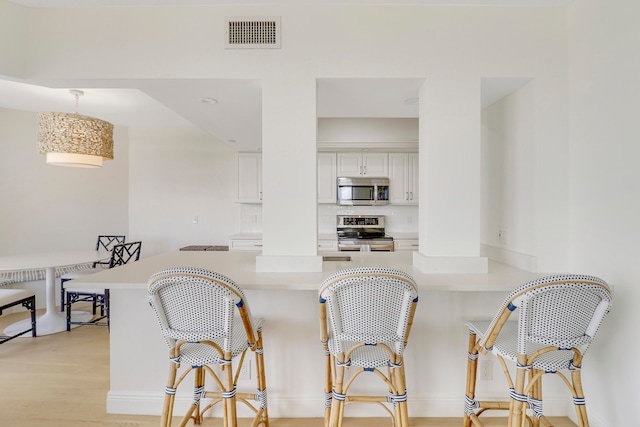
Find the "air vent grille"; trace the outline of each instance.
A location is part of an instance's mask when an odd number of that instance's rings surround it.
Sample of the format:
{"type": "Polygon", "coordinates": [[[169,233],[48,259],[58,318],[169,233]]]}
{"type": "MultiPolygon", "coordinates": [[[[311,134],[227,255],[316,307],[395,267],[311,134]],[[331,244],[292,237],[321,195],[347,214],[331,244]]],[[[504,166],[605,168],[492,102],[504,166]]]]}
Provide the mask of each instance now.
{"type": "Polygon", "coordinates": [[[280,48],[280,17],[245,18],[226,18],[226,35],[225,48],[229,49],[244,48],[280,48]]]}

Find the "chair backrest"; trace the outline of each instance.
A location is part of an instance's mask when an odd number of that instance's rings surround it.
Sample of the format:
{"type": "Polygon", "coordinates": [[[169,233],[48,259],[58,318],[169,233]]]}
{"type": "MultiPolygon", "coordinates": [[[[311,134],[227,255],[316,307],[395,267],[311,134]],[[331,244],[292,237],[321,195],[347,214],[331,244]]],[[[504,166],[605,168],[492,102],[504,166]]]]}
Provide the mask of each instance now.
{"type": "Polygon", "coordinates": [[[142,241],[137,241],[135,242],[129,242],[127,243],[114,245],[112,249],[109,267],[110,268],[126,264],[131,261],[138,261],[140,256],[142,241]]]}
{"type": "Polygon", "coordinates": [[[399,355],[403,353],[409,334],[418,298],[417,287],[412,277],[404,272],[392,269],[375,267],[362,267],[344,270],[333,275],[323,282],[319,291],[321,317],[326,311],[326,321],[321,321],[322,341],[326,342],[329,336],[333,337],[332,347],[337,352],[344,352],[341,342],[349,341],[363,342],[367,344],[384,343],[392,343],[392,350],[399,355]]]}
{"type": "Polygon", "coordinates": [[[257,338],[252,322],[248,304],[242,291],[234,281],[218,273],[204,269],[191,267],[177,267],[161,271],[153,275],[148,282],[148,301],[155,312],[160,325],[161,332],[170,347],[174,347],[176,340],[185,340],[191,342],[223,338],[222,351],[231,351],[234,325],[234,318],[237,312],[242,319],[249,344],[253,346],[257,338]]]}
{"type": "Polygon", "coordinates": [[[96,250],[98,251],[100,250],[109,251],[117,244],[121,244],[125,243],[126,236],[122,235],[99,235],[96,244],[96,250]]]}
{"type": "Polygon", "coordinates": [[[596,334],[605,316],[610,310],[612,302],[611,292],[605,281],[593,276],[568,274],[544,277],[521,285],[509,294],[491,323],[481,345],[489,350],[504,323],[517,308],[518,310],[518,354],[529,354],[528,344],[533,343],[565,349],[576,348],[584,355],[596,334]]]}

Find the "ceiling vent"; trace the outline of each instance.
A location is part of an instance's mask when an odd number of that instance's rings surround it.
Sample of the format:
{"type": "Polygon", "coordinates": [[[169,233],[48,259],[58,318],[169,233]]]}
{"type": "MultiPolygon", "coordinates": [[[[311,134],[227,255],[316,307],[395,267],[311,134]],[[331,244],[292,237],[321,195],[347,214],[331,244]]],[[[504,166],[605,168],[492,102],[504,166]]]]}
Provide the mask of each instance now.
{"type": "Polygon", "coordinates": [[[225,48],[230,49],[237,49],[248,48],[259,49],[280,48],[280,17],[261,17],[255,18],[240,17],[236,18],[225,18],[226,30],[225,48]]]}

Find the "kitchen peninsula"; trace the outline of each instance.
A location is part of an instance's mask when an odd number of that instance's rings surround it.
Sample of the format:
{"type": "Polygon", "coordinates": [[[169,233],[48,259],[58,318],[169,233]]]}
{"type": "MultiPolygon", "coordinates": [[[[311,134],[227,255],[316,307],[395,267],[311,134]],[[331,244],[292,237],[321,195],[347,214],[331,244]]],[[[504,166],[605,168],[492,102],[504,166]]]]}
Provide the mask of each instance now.
{"type": "MultiPolygon", "coordinates": [[[[419,288],[420,299],[406,356],[410,416],[461,416],[463,410],[467,335],[464,319],[491,318],[506,294],[516,286],[540,275],[516,269],[500,263],[490,262],[488,274],[425,274],[412,265],[412,252],[377,253],[373,252],[331,253],[330,261],[323,261],[323,272],[266,273],[255,271],[256,254],[249,252],[182,251],[161,254],[74,281],[76,287],[105,287],[111,289],[111,318],[110,351],[111,374],[110,391],[106,397],[108,413],[148,414],[153,415],[161,412],[168,360],[168,350],[160,334],[157,323],[147,302],[146,283],[151,274],[166,268],[178,266],[193,266],[211,269],[232,278],[244,289],[253,314],[264,318],[264,344],[270,415],[274,417],[321,417],[323,413],[323,351],[319,339],[317,307],[317,290],[321,282],[336,271],[357,266],[378,266],[401,269],[414,276],[419,288]],[[351,261],[341,261],[346,255],[351,261]]],[[[561,392],[547,389],[546,409],[550,414],[564,416],[566,406],[561,392]]],[[[189,404],[190,395],[178,396],[176,406],[189,404]]],[[[496,378],[495,393],[503,391],[502,378],[496,378]]],[[[353,417],[359,415],[357,406],[349,410],[353,417]]],[[[366,407],[368,416],[376,416],[377,412],[366,407]]]]}

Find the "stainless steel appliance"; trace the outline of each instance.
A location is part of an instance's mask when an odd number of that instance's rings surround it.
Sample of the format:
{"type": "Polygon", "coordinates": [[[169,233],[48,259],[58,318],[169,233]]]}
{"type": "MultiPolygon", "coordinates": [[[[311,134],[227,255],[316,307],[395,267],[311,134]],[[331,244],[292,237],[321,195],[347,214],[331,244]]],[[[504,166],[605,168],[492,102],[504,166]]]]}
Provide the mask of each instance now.
{"type": "Polygon", "coordinates": [[[338,247],[339,251],[394,251],[394,245],[393,238],[385,234],[385,217],[373,215],[337,215],[337,225],[338,247]]]}
{"type": "Polygon", "coordinates": [[[337,205],[361,206],[382,205],[389,204],[389,178],[341,177],[337,177],[337,205]]]}

